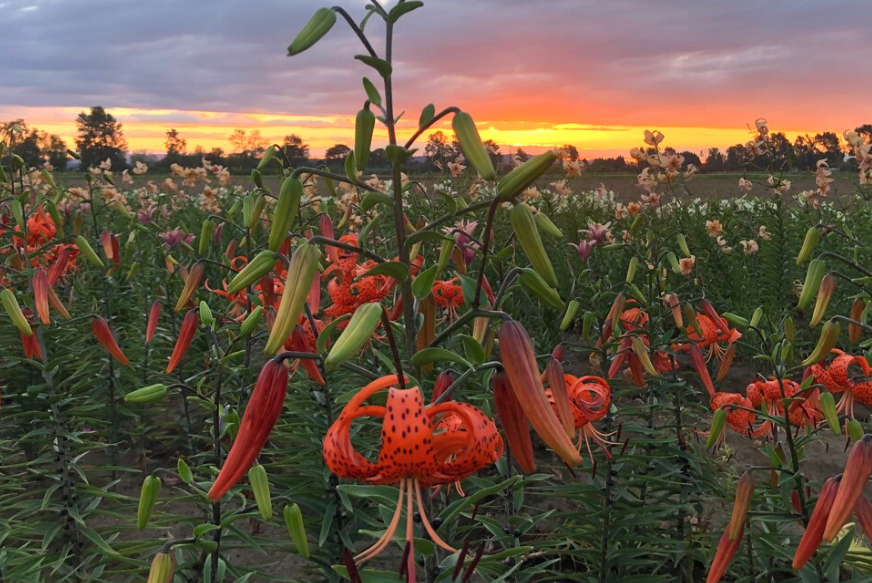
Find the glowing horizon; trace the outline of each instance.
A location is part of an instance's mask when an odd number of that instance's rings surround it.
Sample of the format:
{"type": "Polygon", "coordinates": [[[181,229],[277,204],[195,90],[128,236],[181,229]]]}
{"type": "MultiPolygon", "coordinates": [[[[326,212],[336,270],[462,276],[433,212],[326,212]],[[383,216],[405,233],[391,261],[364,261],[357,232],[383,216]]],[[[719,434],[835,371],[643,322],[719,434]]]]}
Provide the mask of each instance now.
{"type": "MultiPolygon", "coordinates": [[[[189,154],[201,145],[207,152],[218,146],[228,153],[233,152],[228,138],[234,129],[257,130],[271,143],[281,143],[285,135],[298,134],[310,147],[310,157],[320,158],[326,149],[338,142],[353,147],[354,133],[354,114],[326,116],[292,115],[277,113],[238,113],[230,112],[106,107],[107,111],[121,122],[130,153],[143,152],[160,156],[165,152],[165,131],[174,127],[186,141],[189,154]]],[[[501,146],[501,153],[507,154],[519,147],[532,154],[550,148],[571,144],[577,148],[581,158],[628,156],[630,148],[642,146],[642,135],[645,129],[658,129],[666,135],[665,145],[680,151],[690,151],[701,155],[710,147],[726,148],[737,143],[745,143],[750,137],[750,128],[616,125],[604,126],[573,123],[551,123],[523,120],[499,121],[477,121],[482,140],[492,140],[501,146]]],[[[89,108],[64,107],[60,108],[15,108],[0,105],[0,119],[7,120],[22,118],[33,128],[60,135],[72,149],[76,135],[75,119],[79,112],[89,108]]],[[[831,131],[839,133],[846,128],[780,129],[774,126],[772,131],[783,131],[792,141],[799,135],[831,131]]],[[[450,122],[446,121],[425,132],[417,144],[423,155],[423,147],[430,132],[441,131],[451,138],[450,122]]],[[[401,139],[407,139],[418,128],[411,122],[401,123],[398,134],[401,139]]],[[[373,148],[380,147],[387,143],[387,133],[377,124],[373,148]]]]}

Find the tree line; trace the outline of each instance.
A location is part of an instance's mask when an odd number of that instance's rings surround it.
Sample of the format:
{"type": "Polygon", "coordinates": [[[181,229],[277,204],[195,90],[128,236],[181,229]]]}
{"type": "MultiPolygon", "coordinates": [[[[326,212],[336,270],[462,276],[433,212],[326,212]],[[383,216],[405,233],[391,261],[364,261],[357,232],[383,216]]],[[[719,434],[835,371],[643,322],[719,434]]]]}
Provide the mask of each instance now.
{"type": "MultiPolygon", "coordinates": [[[[96,106],[79,114],[76,120],[77,135],[73,144],[82,168],[95,167],[109,158],[114,169],[126,168],[140,161],[157,171],[168,171],[174,163],[185,167],[200,166],[203,158],[226,167],[233,173],[247,174],[273,142],[256,130],[235,129],[228,139],[231,149],[229,153],[219,146],[208,150],[198,145],[189,150],[187,141],[176,128],[166,130],[165,156],[138,152],[129,154],[122,124],[102,107],[96,106]]],[[[834,169],[852,169],[852,160],[845,158],[846,149],[838,135],[832,132],[798,136],[792,143],[784,133],[774,132],[763,154],[752,144],[736,144],[723,150],[716,147],[709,148],[702,159],[698,153],[665,148],[664,155],[683,155],[685,164],[693,164],[702,171],[713,172],[741,171],[747,167],[779,168],[785,171],[813,170],[819,160],[824,159],[834,169]]],[[[31,168],[48,164],[58,171],[67,170],[69,161],[68,146],[61,137],[29,126],[24,119],[0,123],[0,140],[7,144],[11,153],[18,154],[31,168]]],[[[300,135],[290,134],[278,141],[278,153],[292,166],[319,163],[338,170],[352,149],[346,144],[337,143],[326,150],[322,158],[312,158],[309,146],[300,135]]],[[[443,131],[434,131],[428,137],[423,153],[414,159],[419,172],[447,170],[461,153],[458,142],[443,131]]],[[[575,146],[568,144],[562,147],[572,161],[580,160],[586,171],[594,173],[637,173],[646,165],[621,156],[583,159],[575,146]]],[[[510,168],[516,159],[526,160],[529,155],[521,148],[513,148],[501,153],[501,146],[489,139],[485,144],[495,166],[510,168]]],[[[389,164],[384,148],[378,148],[371,153],[368,167],[376,172],[389,169],[389,164]]],[[[872,124],[864,124],[854,130],[872,140],[872,124]]]]}

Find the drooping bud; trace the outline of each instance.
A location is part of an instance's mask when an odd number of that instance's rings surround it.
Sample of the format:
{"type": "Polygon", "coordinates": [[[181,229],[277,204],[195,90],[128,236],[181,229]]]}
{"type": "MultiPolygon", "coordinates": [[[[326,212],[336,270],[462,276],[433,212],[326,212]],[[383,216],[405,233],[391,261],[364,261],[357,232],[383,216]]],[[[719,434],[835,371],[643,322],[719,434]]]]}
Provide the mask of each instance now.
{"type": "Polygon", "coordinates": [[[164,398],[167,394],[168,390],[166,386],[162,384],[154,384],[134,390],[124,396],[124,402],[129,403],[136,403],[138,404],[152,402],[164,398]]]}
{"type": "Polygon", "coordinates": [[[92,332],[98,341],[107,351],[112,357],[124,366],[129,366],[130,362],[124,354],[117,343],[112,333],[106,320],[99,316],[92,317],[92,332]]]}
{"type": "Polygon", "coordinates": [[[546,381],[549,386],[557,415],[563,426],[564,430],[570,438],[574,437],[576,432],[575,427],[575,420],[571,409],[570,400],[565,378],[564,369],[560,362],[554,358],[550,358],[547,362],[544,375],[546,381]]]}
{"type": "Polygon", "coordinates": [[[724,354],[724,356],[717,373],[716,378],[718,382],[722,381],[725,377],[730,368],[733,361],[734,361],[737,350],[737,346],[736,343],[731,343],[724,354]]]}
{"type": "Polygon", "coordinates": [[[822,328],[818,342],[811,354],[802,362],[802,367],[808,367],[821,361],[827,358],[837,343],[841,332],[841,327],[840,323],[830,319],[822,328]]]}
{"type": "Polygon", "coordinates": [[[179,364],[190,346],[200,322],[197,309],[191,309],[185,316],[180,327],[178,336],[165,373],[171,373],[179,364]]]}
{"type": "Polygon", "coordinates": [[[846,432],[850,440],[855,443],[863,439],[864,435],[864,431],[860,422],[856,419],[846,419],[846,432]]]}
{"type": "Polygon", "coordinates": [[[357,353],[371,337],[378,326],[382,313],[382,306],[377,303],[368,303],[357,308],[353,314],[348,324],[329,352],[324,362],[325,367],[328,371],[334,369],[357,353]]]}
{"type": "Polygon", "coordinates": [[[543,244],[530,208],[525,203],[514,205],[510,212],[510,220],[513,231],[518,242],[535,270],[547,284],[553,288],[559,287],[556,276],[549,256],[543,244]]]}
{"type": "Polygon", "coordinates": [[[453,377],[449,371],[442,371],[437,377],[433,389],[431,397],[431,403],[435,403],[442,395],[453,383],[453,377]]]}
{"type": "MultiPolygon", "coordinates": [[[[851,319],[860,322],[866,310],[866,303],[865,299],[861,297],[856,297],[853,302],[850,314],[851,319]]],[[[862,329],[861,326],[851,323],[848,328],[849,341],[854,345],[859,340],[862,329]]]]}
{"type": "Polygon", "coordinates": [[[809,326],[814,327],[818,325],[823,317],[835,291],[837,282],[835,277],[832,273],[828,273],[822,280],[819,289],[812,317],[809,326]]]}
{"type": "Polygon", "coordinates": [[[694,367],[701,381],[710,394],[710,396],[715,394],[714,386],[703,355],[699,347],[695,342],[691,342],[689,346],[689,353],[693,367],[694,367]]]}
{"type": "Polygon", "coordinates": [[[278,252],[288,236],[288,232],[296,219],[303,194],[303,184],[296,176],[289,176],[283,181],[274,211],[269,235],[268,250],[272,252],[278,252]]]}
{"type": "MultiPolygon", "coordinates": [[[[291,349],[295,351],[315,354],[315,347],[311,346],[302,326],[298,324],[295,327],[290,339],[291,349]]],[[[301,360],[304,368],[310,379],[320,386],[324,385],[325,381],[314,359],[304,358],[299,360],[301,360]]]]}
{"type": "Polygon", "coordinates": [[[719,331],[723,333],[728,333],[729,329],[724,323],[712,304],[708,300],[704,299],[699,302],[703,312],[712,322],[719,331]]]}
{"type": "Polygon", "coordinates": [[[83,236],[79,235],[75,239],[76,245],[78,249],[88,262],[97,267],[103,267],[105,266],[103,262],[96,253],[87,240],[83,236]]]}
{"type": "Polygon", "coordinates": [[[147,323],[146,336],[146,344],[150,344],[153,339],[162,310],[162,305],[159,300],[155,300],[150,307],[147,323]]]}
{"type": "Polygon", "coordinates": [[[738,484],[735,500],[730,523],[727,531],[731,541],[735,541],[739,536],[743,529],[745,520],[754,492],[754,482],[750,472],[746,471],[742,476],[738,484]]]}
{"type": "Polygon", "coordinates": [[[43,268],[38,268],[34,273],[32,280],[32,288],[34,296],[34,305],[41,322],[47,326],[51,323],[49,312],[48,293],[49,284],[47,274],[43,268]]]}
{"type": "Polygon", "coordinates": [[[823,392],[819,397],[819,404],[828,425],[835,435],[840,435],[841,433],[837,411],[833,395],[828,392],[823,392]]]}
{"type": "Polygon", "coordinates": [[[706,583],[717,583],[726,571],[741,544],[744,531],[744,526],[740,531],[735,539],[731,539],[727,530],[723,533],[719,541],[715,556],[711,565],[706,579],[706,583]]]}
{"type": "Polygon", "coordinates": [[[287,390],[288,372],[284,364],[271,358],[264,366],[259,375],[239,428],[238,433],[225,462],[216,480],[208,493],[208,498],[214,501],[220,499],[249,469],[263,447],[281,412],[287,390]]]}
{"type": "Polygon", "coordinates": [[[304,243],[297,248],[292,257],[288,269],[282,297],[278,312],[264,351],[268,354],[276,354],[290,335],[301,314],[314,278],[318,272],[320,252],[317,247],[308,243],[304,243]]]}
{"type": "Polygon", "coordinates": [[[820,239],[821,233],[816,227],[810,227],[807,232],[802,246],[796,260],[796,266],[800,265],[810,257],[816,245],[820,239]]]}
{"type": "Polygon", "coordinates": [[[149,475],[145,479],[142,485],[139,500],[137,514],[137,528],[142,529],[146,527],[161,490],[161,480],[157,476],[149,475]]]}
{"type": "Polygon", "coordinates": [[[185,284],[173,311],[178,312],[184,309],[196,290],[199,286],[203,276],[204,268],[202,263],[196,262],[189,270],[185,279],[185,284]]]}
{"type": "Polygon", "coordinates": [[[283,514],[285,523],[292,541],[296,549],[303,558],[308,559],[310,555],[308,543],[306,535],[304,523],[299,505],[295,503],[284,507],[283,514]]]}
{"type": "Polygon", "coordinates": [[[834,500],[823,534],[823,539],[827,542],[832,541],[847,521],[870,476],[872,472],[872,435],[868,435],[854,444],[847,460],[838,492],[834,500]]]}
{"type": "Polygon", "coordinates": [[[452,128],[465,157],[480,176],[487,181],[495,180],[496,176],[492,161],[481,139],[473,119],[468,113],[460,111],[453,116],[452,128]]]}
{"type": "Polygon", "coordinates": [[[549,403],[540,378],[535,352],[527,332],[519,322],[511,321],[502,323],[499,333],[499,337],[502,360],[510,386],[515,396],[533,427],[547,445],[569,465],[578,465],[581,461],[580,455],[562,427],[549,403]]]}
{"type": "Polygon", "coordinates": [[[633,336],[632,341],[632,349],[635,356],[641,365],[648,374],[655,377],[659,376],[659,372],[657,371],[649,357],[648,350],[641,336],[633,336]]]}
{"type": "Polygon", "coordinates": [[[273,514],[272,502],[268,477],[265,466],[258,464],[251,467],[248,473],[249,480],[258,510],[262,518],[267,521],[272,520],[273,514]]]}
{"type": "Polygon", "coordinates": [[[797,570],[802,568],[812,556],[822,541],[825,529],[831,513],[835,499],[840,488],[840,484],[837,478],[830,478],[824,483],[808,523],[793,558],[792,567],[797,570]]]}
{"type": "Polygon", "coordinates": [[[174,577],[176,565],[174,556],[168,553],[158,552],[153,558],[148,576],[147,583],[172,583],[174,577]]]}
{"type": "Polygon", "coordinates": [[[723,408],[718,408],[713,414],[711,425],[706,443],[705,445],[706,449],[710,449],[719,443],[725,429],[727,418],[727,411],[723,408]]]}
{"type": "Polygon", "coordinates": [[[262,306],[258,306],[245,318],[240,327],[240,335],[244,337],[249,336],[255,329],[260,322],[264,311],[262,306]]]}
{"type": "Polygon", "coordinates": [[[514,390],[510,387],[508,378],[503,371],[498,371],[492,376],[491,385],[496,412],[505,433],[509,448],[519,467],[527,474],[534,472],[536,467],[528,422],[521,405],[515,397],[514,390]]]}
{"type": "Polygon", "coordinates": [[[806,309],[818,292],[822,281],[827,272],[827,265],[822,259],[813,259],[810,263],[807,269],[806,276],[800,293],[800,297],[796,306],[802,310],[806,309]]]}
{"type": "Polygon", "coordinates": [[[0,293],[0,299],[7,314],[15,327],[23,334],[27,336],[32,336],[33,332],[13,292],[10,288],[4,288],[0,293]]]}

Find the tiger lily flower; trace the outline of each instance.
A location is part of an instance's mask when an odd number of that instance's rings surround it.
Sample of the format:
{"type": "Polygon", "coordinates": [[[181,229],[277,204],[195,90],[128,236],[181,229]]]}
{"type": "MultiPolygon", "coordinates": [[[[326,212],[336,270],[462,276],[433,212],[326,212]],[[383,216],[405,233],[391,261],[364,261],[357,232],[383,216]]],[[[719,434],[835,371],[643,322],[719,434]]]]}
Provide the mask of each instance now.
{"type": "Polygon", "coordinates": [[[424,528],[434,543],[452,553],[457,551],[437,535],[426,515],[420,488],[458,482],[496,461],[503,454],[503,442],[493,423],[478,409],[470,405],[449,401],[425,408],[419,387],[398,389],[399,379],[395,374],[371,382],[352,397],[328,431],[324,441],[323,452],[325,463],[332,473],[339,477],[359,480],[369,484],[399,485],[399,492],[395,512],[383,536],[368,549],[354,557],[358,564],[373,558],[389,545],[399,525],[404,506],[406,511],[406,537],[405,568],[410,580],[414,580],[415,567],[414,554],[411,550],[414,533],[413,515],[416,505],[424,528]],[[381,446],[377,462],[371,462],[356,450],[351,441],[351,428],[353,421],[361,417],[382,418],[381,446]],[[363,404],[373,395],[387,388],[388,392],[385,406],[363,404]],[[440,415],[456,417],[453,430],[434,423],[440,415]]]}
{"type": "Polygon", "coordinates": [[[208,492],[208,498],[213,501],[217,501],[246,474],[261,451],[282,410],[287,390],[288,378],[288,369],[280,359],[271,359],[262,368],[247,406],[231,449],[217,478],[208,492]]]}
{"type": "Polygon", "coordinates": [[[432,288],[432,293],[436,306],[440,307],[447,315],[449,321],[453,321],[457,317],[459,309],[463,307],[465,302],[463,288],[458,284],[459,278],[454,278],[444,281],[436,281],[432,288]]]}
{"type": "Polygon", "coordinates": [[[832,353],[836,356],[829,366],[825,366],[820,363],[813,365],[806,370],[814,377],[816,382],[825,386],[828,391],[834,395],[841,394],[842,396],[838,404],[837,412],[854,419],[854,406],[855,402],[865,405],[872,405],[872,381],[857,382],[848,376],[852,365],[858,366],[863,377],[868,377],[872,373],[872,369],[864,356],[853,356],[833,348],[832,353]]]}
{"type": "MultiPolygon", "coordinates": [[[[749,436],[753,433],[753,424],[757,416],[751,410],[755,407],[749,398],[737,393],[716,392],[711,396],[710,403],[710,407],[713,413],[723,408],[726,413],[726,424],[735,432],[749,436]]],[[[718,439],[718,444],[725,441],[725,434],[718,439]]]]}
{"type": "Polygon", "coordinates": [[[109,353],[112,357],[124,366],[129,366],[130,362],[118,345],[112,333],[106,320],[99,316],[92,317],[92,331],[98,341],[109,353]]]}
{"type": "MultiPolygon", "coordinates": [[[[611,390],[607,381],[601,377],[593,376],[584,376],[579,378],[569,374],[565,374],[564,379],[573,422],[573,429],[570,435],[577,436],[576,449],[580,452],[584,446],[589,454],[589,458],[593,463],[593,453],[591,447],[591,442],[597,443],[608,459],[612,458],[607,446],[616,444],[606,439],[612,434],[603,434],[594,427],[593,423],[600,420],[608,414],[611,403],[611,390]]],[[[546,394],[552,406],[557,410],[556,398],[549,388],[546,394]]]]}
{"type": "MultiPolygon", "coordinates": [[[[746,394],[755,409],[765,408],[771,416],[785,416],[784,399],[791,398],[803,399],[791,404],[787,411],[791,424],[798,427],[807,424],[815,427],[822,419],[822,415],[816,405],[816,399],[811,399],[811,393],[800,392],[800,385],[789,379],[784,379],[780,382],[775,378],[768,381],[756,381],[747,386],[746,394]]],[[[772,430],[772,422],[766,421],[752,433],[756,437],[765,434],[772,430]]]]}

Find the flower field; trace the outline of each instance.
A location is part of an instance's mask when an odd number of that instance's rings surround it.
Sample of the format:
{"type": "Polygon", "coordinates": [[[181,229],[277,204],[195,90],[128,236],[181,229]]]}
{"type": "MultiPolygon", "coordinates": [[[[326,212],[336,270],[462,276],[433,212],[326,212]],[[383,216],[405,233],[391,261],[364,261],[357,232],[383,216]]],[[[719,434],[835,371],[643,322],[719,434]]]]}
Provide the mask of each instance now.
{"type": "MultiPolygon", "coordinates": [[[[125,171],[108,162],[70,174],[31,166],[0,144],[0,582],[171,581],[533,582],[872,581],[872,507],[864,492],[872,470],[872,375],[866,353],[872,345],[872,136],[846,130],[842,146],[852,170],[836,172],[825,159],[804,175],[751,164],[743,175],[720,179],[717,197],[695,187],[711,179],[669,147],[669,136],[649,130],[629,154],[643,169],[617,192],[556,149],[496,170],[472,118],[462,107],[425,107],[408,139],[397,138],[401,96],[392,90],[391,38],[421,2],[401,1],[388,11],[373,3],[368,27],[386,26],[387,50],[378,48],[341,8],[319,9],[287,48],[291,57],[310,49],[336,26],[351,26],[371,73],[359,91],[354,148],[341,171],[292,165],[278,146],[269,147],[246,181],[211,162],[157,177],[141,161],[125,171]],[[434,177],[406,173],[420,139],[430,128],[449,123],[463,152],[434,177]],[[386,129],[391,172],[374,174],[368,166],[375,128],[386,129]]],[[[762,117],[750,127],[748,148],[766,160],[772,133],[762,117]]]]}

